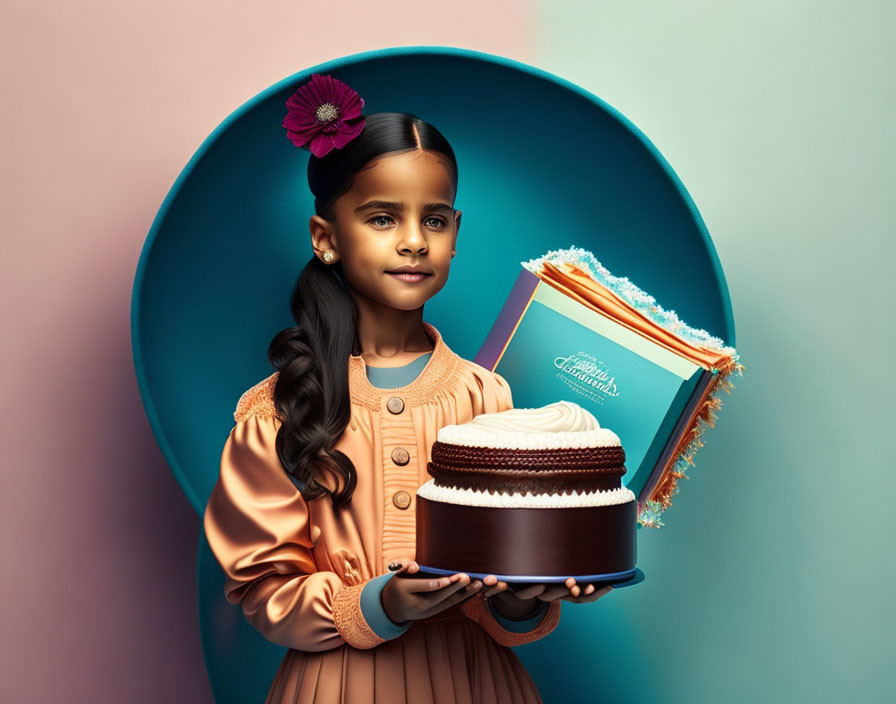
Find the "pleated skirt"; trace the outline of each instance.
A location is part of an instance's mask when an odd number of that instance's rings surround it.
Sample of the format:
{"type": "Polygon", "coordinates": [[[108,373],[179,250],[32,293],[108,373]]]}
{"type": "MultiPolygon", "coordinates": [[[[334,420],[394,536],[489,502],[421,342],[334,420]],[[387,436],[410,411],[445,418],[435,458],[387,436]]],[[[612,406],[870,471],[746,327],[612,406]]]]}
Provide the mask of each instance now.
{"type": "Polygon", "coordinates": [[[358,649],[347,646],[320,652],[287,651],[268,693],[265,704],[492,704],[496,702],[512,704],[541,704],[542,700],[531,677],[512,650],[495,642],[477,623],[459,613],[454,607],[431,619],[416,622],[401,636],[369,649],[358,649]]]}

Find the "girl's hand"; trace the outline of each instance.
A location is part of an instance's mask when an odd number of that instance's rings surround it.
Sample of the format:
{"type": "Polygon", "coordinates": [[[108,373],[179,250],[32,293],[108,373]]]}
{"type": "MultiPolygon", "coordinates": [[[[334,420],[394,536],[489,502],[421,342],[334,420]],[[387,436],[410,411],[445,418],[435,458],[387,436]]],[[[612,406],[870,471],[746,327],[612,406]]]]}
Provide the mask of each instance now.
{"type": "Polygon", "coordinates": [[[400,560],[401,566],[395,571],[395,575],[387,581],[381,593],[381,601],[387,616],[396,623],[427,618],[440,612],[467,598],[481,589],[483,585],[481,580],[470,580],[469,576],[463,573],[442,577],[413,577],[419,570],[419,566],[414,560],[400,560]]]}
{"type": "Polygon", "coordinates": [[[542,583],[511,586],[490,574],[483,580],[486,586],[483,593],[487,597],[494,596],[493,601],[496,609],[503,617],[520,619],[535,611],[539,603],[561,599],[576,603],[585,603],[592,602],[612,591],[612,586],[606,585],[597,590],[593,584],[587,584],[583,590],[571,576],[563,583],[542,583]]]}

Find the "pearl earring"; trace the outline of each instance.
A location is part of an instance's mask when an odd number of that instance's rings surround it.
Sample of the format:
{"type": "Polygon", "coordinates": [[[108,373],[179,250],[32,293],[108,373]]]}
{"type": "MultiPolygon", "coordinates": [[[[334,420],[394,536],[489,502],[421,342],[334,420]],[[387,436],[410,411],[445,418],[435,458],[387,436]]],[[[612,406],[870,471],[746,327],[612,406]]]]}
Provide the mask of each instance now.
{"type": "Polygon", "coordinates": [[[330,263],[334,260],[335,256],[333,252],[330,250],[326,250],[323,255],[323,258],[326,263],[330,263]]]}

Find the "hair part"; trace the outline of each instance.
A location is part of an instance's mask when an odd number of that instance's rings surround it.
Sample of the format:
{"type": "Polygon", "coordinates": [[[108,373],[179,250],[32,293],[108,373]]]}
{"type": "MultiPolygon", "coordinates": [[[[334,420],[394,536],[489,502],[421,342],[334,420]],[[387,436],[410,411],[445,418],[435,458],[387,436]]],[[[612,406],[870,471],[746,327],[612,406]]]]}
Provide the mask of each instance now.
{"type": "Polygon", "coordinates": [[[365,116],[365,126],[361,133],[343,149],[334,149],[321,158],[311,156],[308,163],[307,176],[310,189],[314,197],[315,213],[331,221],[334,216],[333,207],[337,199],[351,188],[359,174],[376,159],[384,155],[416,150],[426,150],[441,156],[446,162],[455,190],[458,183],[458,170],[455,155],[449,143],[437,129],[414,115],[406,113],[382,112],[365,116]]]}

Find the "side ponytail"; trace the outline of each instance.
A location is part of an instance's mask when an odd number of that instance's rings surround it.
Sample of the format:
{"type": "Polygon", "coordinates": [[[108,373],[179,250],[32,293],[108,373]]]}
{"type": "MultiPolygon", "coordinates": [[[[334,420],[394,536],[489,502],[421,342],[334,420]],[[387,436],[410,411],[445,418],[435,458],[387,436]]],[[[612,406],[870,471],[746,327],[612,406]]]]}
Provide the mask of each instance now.
{"type": "Polygon", "coordinates": [[[341,281],[341,263],[326,265],[315,256],[304,267],[292,291],[291,308],[296,324],[278,333],[269,345],[268,358],[279,373],[273,394],[274,403],[283,422],[277,436],[276,449],[282,465],[306,498],[313,499],[332,492],[316,480],[316,471],[326,472],[336,478],[339,489],[331,495],[335,506],[348,502],[356,485],[357,473],[352,461],[333,446],[350,421],[351,413],[347,368],[349,355],[356,353],[356,327],[357,309],[351,296],[341,281]]]}

